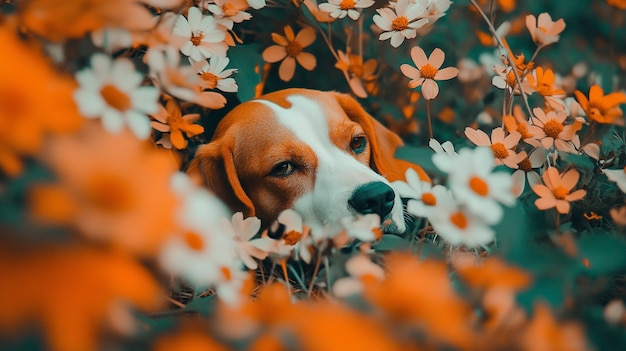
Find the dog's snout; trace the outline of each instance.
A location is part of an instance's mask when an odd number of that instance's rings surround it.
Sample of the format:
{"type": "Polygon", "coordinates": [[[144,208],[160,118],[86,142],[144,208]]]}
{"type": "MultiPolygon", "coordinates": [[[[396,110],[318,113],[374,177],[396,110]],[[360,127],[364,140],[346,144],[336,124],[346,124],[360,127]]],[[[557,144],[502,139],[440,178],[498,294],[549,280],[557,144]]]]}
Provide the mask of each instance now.
{"type": "Polygon", "coordinates": [[[351,207],[360,214],[377,213],[382,219],[392,211],[395,200],[395,194],[392,188],[383,182],[371,182],[360,186],[354,191],[348,202],[351,207]]]}

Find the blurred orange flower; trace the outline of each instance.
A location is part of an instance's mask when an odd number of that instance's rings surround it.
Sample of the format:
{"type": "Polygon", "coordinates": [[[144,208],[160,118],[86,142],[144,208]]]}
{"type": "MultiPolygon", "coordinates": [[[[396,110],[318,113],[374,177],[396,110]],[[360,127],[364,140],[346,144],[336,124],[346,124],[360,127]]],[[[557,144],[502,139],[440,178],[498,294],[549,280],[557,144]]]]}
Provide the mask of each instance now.
{"type": "MultiPolygon", "coordinates": [[[[75,202],[75,213],[71,221],[85,236],[119,246],[141,254],[155,254],[163,242],[174,230],[174,221],[173,214],[178,202],[171,188],[171,177],[178,167],[166,151],[161,152],[153,148],[150,143],[139,142],[128,130],[116,135],[109,134],[97,125],[90,124],[80,133],[72,137],[58,138],[52,141],[48,148],[45,161],[49,164],[59,177],[59,184],[75,202]]],[[[40,201],[55,201],[56,197],[39,197],[40,201]]],[[[34,208],[53,208],[49,205],[35,204],[34,208]]],[[[44,219],[48,217],[45,213],[39,213],[44,219]]]]}
{"type": "Polygon", "coordinates": [[[153,351],[169,351],[173,350],[180,351],[195,351],[200,350],[223,351],[229,350],[230,349],[220,344],[210,336],[209,332],[199,327],[195,326],[191,327],[183,326],[178,333],[166,334],[157,339],[154,346],[153,351]]]}
{"type": "Polygon", "coordinates": [[[580,105],[588,117],[598,123],[605,124],[611,124],[613,123],[623,125],[624,122],[622,118],[623,112],[619,106],[620,105],[626,103],[626,95],[622,92],[616,92],[605,95],[603,90],[599,85],[594,85],[590,87],[589,95],[589,99],[579,90],[575,91],[574,93],[580,105]]]}
{"type": "Polygon", "coordinates": [[[47,134],[75,131],[80,127],[82,119],[78,112],[72,96],[76,86],[73,80],[56,72],[41,52],[41,47],[20,40],[10,26],[4,25],[0,27],[0,41],[3,47],[2,62],[0,66],[0,171],[10,175],[15,175],[21,172],[22,166],[20,156],[37,154],[47,134]]]}
{"type": "Polygon", "coordinates": [[[26,250],[14,247],[10,248],[3,244],[0,250],[0,275],[4,281],[0,285],[0,332],[10,336],[33,322],[43,327],[50,350],[77,351],[98,349],[98,336],[102,326],[125,322],[128,317],[121,307],[134,306],[144,310],[154,310],[160,305],[163,295],[150,273],[134,260],[120,252],[107,252],[75,246],[56,247],[44,246],[34,250],[26,250]]]}
{"type": "Polygon", "coordinates": [[[560,33],[564,30],[566,25],[563,19],[560,19],[556,21],[552,21],[551,15],[545,12],[536,17],[533,15],[526,15],[526,24],[533,40],[537,46],[542,47],[558,42],[560,33]]]}
{"type": "Polygon", "coordinates": [[[583,327],[577,323],[573,322],[557,322],[552,315],[548,306],[543,303],[538,303],[534,309],[534,315],[532,320],[526,329],[521,335],[520,339],[522,343],[522,350],[543,351],[558,350],[581,351],[589,349],[587,343],[583,327]]]}
{"type": "Polygon", "coordinates": [[[149,30],[154,25],[153,16],[146,5],[159,8],[176,8],[182,4],[184,0],[89,0],[67,1],[45,0],[25,0],[18,3],[18,11],[20,18],[26,27],[39,35],[54,41],[59,41],[69,38],[78,38],[89,32],[107,27],[114,28],[123,28],[133,31],[149,30]]]}
{"type": "Polygon", "coordinates": [[[387,275],[384,281],[365,285],[364,295],[366,299],[383,310],[392,318],[402,323],[407,323],[419,328],[424,328],[425,335],[430,335],[435,339],[460,348],[467,348],[472,341],[473,334],[470,325],[471,308],[455,291],[448,277],[448,272],[445,261],[419,260],[413,255],[395,253],[389,255],[386,260],[387,275]],[[428,282],[427,288],[422,282],[428,282]]]}
{"type": "Polygon", "coordinates": [[[606,0],[607,3],[612,6],[622,10],[626,9],[626,0],[606,0]]]}

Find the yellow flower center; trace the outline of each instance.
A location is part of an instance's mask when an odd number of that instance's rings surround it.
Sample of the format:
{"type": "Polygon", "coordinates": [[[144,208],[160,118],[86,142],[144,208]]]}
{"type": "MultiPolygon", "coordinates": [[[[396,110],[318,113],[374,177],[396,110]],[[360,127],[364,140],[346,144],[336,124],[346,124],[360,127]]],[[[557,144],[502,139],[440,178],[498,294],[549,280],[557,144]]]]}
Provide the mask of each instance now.
{"type": "Polygon", "coordinates": [[[230,269],[228,267],[222,266],[220,269],[220,271],[225,281],[230,281],[232,278],[232,273],[230,269]]]}
{"type": "Polygon", "coordinates": [[[556,199],[563,200],[569,193],[569,191],[563,187],[562,186],[558,186],[552,190],[553,194],[554,195],[556,199]]]}
{"type": "Polygon", "coordinates": [[[106,84],[101,88],[100,93],[102,97],[109,106],[114,108],[120,111],[125,111],[129,109],[132,105],[130,97],[125,93],[119,90],[115,85],[111,84],[106,84]]]}
{"type": "Polygon", "coordinates": [[[89,202],[99,209],[111,213],[121,213],[132,209],[135,202],[135,197],[129,185],[122,177],[109,175],[105,175],[101,173],[93,174],[91,179],[88,180],[87,185],[86,196],[89,202]]]}
{"type": "Polygon", "coordinates": [[[508,72],[506,76],[506,84],[511,87],[515,87],[517,82],[514,72],[512,70],[508,72]]]}
{"type": "Polygon", "coordinates": [[[428,63],[423,66],[420,69],[421,74],[423,78],[430,79],[434,79],[438,71],[439,70],[430,64],[428,63]]]}
{"type": "Polygon", "coordinates": [[[481,178],[476,176],[472,176],[469,181],[469,186],[474,192],[480,196],[484,196],[488,195],[489,191],[489,187],[487,183],[482,179],[481,178]]]}
{"type": "Polygon", "coordinates": [[[431,193],[428,192],[423,194],[422,195],[421,199],[424,204],[428,206],[435,206],[437,202],[437,200],[435,196],[431,193]]]}
{"type": "Polygon", "coordinates": [[[342,0],[339,6],[341,10],[349,10],[354,8],[355,6],[355,1],[353,0],[342,0]]]}
{"type": "Polygon", "coordinates": [[[530,172],[528,171],[532,170],[532,165],[528,157],[526,157],[520,162],[518,164],[519,169],[525,172],[530,172]]]}
{"type": "Polygon", "coordinates": [[[202,72],[200,75],[201,78],[206,84],[209,89],[214,89],[217,85],[220,78],[216,75],[210,72],[202,72]]]}
{"type": "Polygon", "coordinates": [[[288,55],[292,57],[296,57],[301,53],[303,49],[301,45],[296,41],[290,41],[286,47],[286,51],[288,55]]]}
{"type": "Polygon", "coordinates": [[[563,125],[559,122],[553,119],[551,119],[545,123],[543,128],[544,132],[548,137],[557,138],[559,134],[563,131],[563,125]]]}
{"type": "Polygon", "coordinates": [[[468,223],[468,219],[467,218],[462,212],[458,211],[457,211],[450,216],[450,220],[452,224],[461,229],[463,229],[467,228],[468,223]]]}
{"type": "Polygon", "coordinates": [[[283,239],[286,245],[288,245],[292,246],[299,242],[303,235],[303,234],[294,230],[291,230],[283,235],[283,239]]]}
{"type": "Polygon", "coordinates": [[[409,23],[408,19],[404,16],[400,16],[393,20],[391,26],[393,31],[400,31],[404,30],[408,28],[409,23]]]}
{"type": "Polygon", "coordinates": [[[523,140],[529,138],[531,138],[533,135],[529,133],[529,132],[526,125],[524,123],[520,123],[519,122],[517,130],[521,135],[521,139],[523,140]]]}
{"type": "Polygon", "coordinates": [[[363,77],[364,73],[364,69],[363,65],[359,64],[350,64],[348,70],[353,76],[359,77],[363,77]]]}
{"type": "Polygon", "coordinates": [[[205,247],[203,238],[198,234],[192,231],[188,231],[183,234],[183,238],[185,242],[188,247],[195,251],[202,251],[204,247],[205,247]]]}
{"type": "Polygon", "coordinates": [[[490,146],[495,157],[499,159],[503,159],[509,156],[509,152],[502,142],[498,142],[493,144],[490,146]]]}
{"type": "Polygon", "coordinates": [[[202,40],[204,37],[204,36],[203,32],[193,32],[191,37],[190,40],[194,46],[196,46],[200,45],[202,40]]]}
{"type": "Polygon", "coordinates": [[[239,9],[235,8],[235,7],[232,3],[228,2],[223,5],[222,10],[224,14],[224,16],[229,17],[235,16],[236,15],[240,12],[239,9]]]}

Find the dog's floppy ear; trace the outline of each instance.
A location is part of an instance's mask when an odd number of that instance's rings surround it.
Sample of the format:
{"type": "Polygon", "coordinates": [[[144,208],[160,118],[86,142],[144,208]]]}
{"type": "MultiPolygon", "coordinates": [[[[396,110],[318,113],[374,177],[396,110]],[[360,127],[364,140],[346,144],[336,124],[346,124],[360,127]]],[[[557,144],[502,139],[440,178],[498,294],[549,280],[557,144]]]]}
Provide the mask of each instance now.
{"type": "Polygon", "coordinates": [[[245,216],[255,216],[255,209],[251,200],[242,188],[234,163],[231,143],[226,141],[218,140],[201,146],[197,150],[195,156],[190,163],[187,169],[187,173],[192,177],[199,178],[203,185],[224,201],[228,207],[235,212],[243,212],[245,216]]]}
{"type": "Polygon", "coordinates": [[[400,137],[386,128],[379,122],[365,111],[361,105],[353,98],[347,94],[333,93],[342,108],[350,119],[360,124],[368,137],[371,147],[371,162],[370,166],[389,181],[402,180],[406,180],[405,175],[408,168],[414,169],[422,180],[430,182],[430,178],[421,167],[406,161],[397,159],[394,156],[396,149],[404,144],[400,137]]]}

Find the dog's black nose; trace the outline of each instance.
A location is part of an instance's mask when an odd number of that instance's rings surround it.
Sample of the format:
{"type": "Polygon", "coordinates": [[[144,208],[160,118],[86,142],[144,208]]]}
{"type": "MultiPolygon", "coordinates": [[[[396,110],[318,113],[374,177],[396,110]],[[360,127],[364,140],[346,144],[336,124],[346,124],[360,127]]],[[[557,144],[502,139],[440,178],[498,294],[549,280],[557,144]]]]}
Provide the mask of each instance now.
{"type": "Polygon", "coordinates": [[[361,214],[377,213],[381,218],[381,220],[390,213],[394,205],[395,197],[395,193],[391,187],[382,182],[371,182],[357,187],[348,201],[349,205],[356,211],[361,214]]]}

